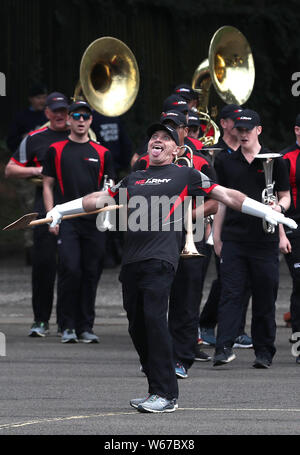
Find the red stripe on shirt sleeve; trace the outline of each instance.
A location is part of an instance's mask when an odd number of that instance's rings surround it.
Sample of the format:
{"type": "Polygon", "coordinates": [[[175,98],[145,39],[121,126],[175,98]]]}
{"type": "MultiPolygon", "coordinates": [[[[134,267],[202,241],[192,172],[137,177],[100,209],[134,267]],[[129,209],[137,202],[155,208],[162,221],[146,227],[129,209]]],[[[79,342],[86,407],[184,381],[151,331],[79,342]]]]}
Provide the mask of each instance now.
{"type": "Polygon", "coordinates": [[[62,194],[64,195],[64,189],[62,177],[61,162],[61,158],[62,152],[65,146],[68,142],[68,139],[64,141],[58,142],[51,145],[51,147],[53,147],[55,151],[55,166],[56,170],[57,178],[62,194]]]}
{"type": "Polygon", "coordinates": [[[111,197],[115,197],[119,192],[119,190],[118,190],[114,192],[109,188],[107,190],[109,194],[111,197]]]}
{"type": "Polygon", "coordinates": [[[286,155],[282,158],[290,160],[290,169],[289,176],[291,189],[292,197],[295,209],[297,206],[297,197],[298,191],[296,179],[296,167],[297,161],[300,151],[296,150],[286,154],[286,155]]]}
{"type": "Polygon", "coordinates": [[[208,188],[204,188],[200,186],[198,186],[198,188],[205,192],[207,194],[209,194],[213,189],[214,188],[220,185],[216,184],[214,184],[212,185],[208,188]]]}
{"type": "Polygon", "coordinates": [[[12,157],[11,156],[10,161],[12,161],[17,165],[22,167],[26,167],[26,166],[28,162],[28,161],[24,163],[21,163],[14,158],[12,157]]]}

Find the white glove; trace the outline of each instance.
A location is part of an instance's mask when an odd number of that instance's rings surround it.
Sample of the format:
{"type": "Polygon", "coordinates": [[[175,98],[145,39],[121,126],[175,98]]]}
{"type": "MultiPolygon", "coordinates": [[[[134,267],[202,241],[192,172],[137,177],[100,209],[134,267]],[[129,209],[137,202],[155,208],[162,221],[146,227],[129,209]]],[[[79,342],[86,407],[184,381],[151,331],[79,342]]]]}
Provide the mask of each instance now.
{"type": "Polygon", "coordinates": [[[83,198],[79,198],[63,204],[57,205],[47,213],[46,218],[52,218],[52,222],[50,223],[50,227],[54,227],[61,222],[63,216],[71,214],[75,214],[85,212],[82,202],[83,198]]]}
{"type": "Polygon", "coordinates": [[[286,217],[283,214],[271,209],[273,211],[269,214],[266,214],[264,218],[267,222],[274,224],[275,226],[279,223],[283,224],[287,226],[292,229],[297,229],[298,225],[297,224],[293,219],[286,217]],[[274,215],[275,212],[275,217],[274,215]]]}
{"type": "Polygon", "coordinates": [[[297,223],[293,219],[285,217],[282,213],[276,211],[269,206],[247,197],[246,197],[242,205],[242,210],[241,208],[242,213],[250,214],[250,215],[265,219],[266,221],[275,225],[279,223],[283,224],[287,226],[292,229],[297,229],[297,223]]]}
{"type": "Polygon", "coordinates": [[[46,218],[52,218],[52,222],[50,224],[49,222],[51,228],[55,227],[56,225],[61,223],[62,216],[63,216],[58,209],[59,206],[55,206],[46,214],[46,218]]]}

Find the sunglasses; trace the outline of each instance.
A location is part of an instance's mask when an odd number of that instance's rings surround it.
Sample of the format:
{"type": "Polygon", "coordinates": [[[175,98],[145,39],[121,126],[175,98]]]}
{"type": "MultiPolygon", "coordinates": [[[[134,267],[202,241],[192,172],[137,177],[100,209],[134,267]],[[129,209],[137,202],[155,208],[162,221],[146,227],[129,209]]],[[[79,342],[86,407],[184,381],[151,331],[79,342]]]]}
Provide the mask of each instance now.
{"type": "Polygon", "coordinates": [[[82,117],[85,121],[89,119],[90,119],[91,115],[90,113],[72,113],[70,114],[73,119],[77,121],[81,119],[79,118],[82,117]]]}

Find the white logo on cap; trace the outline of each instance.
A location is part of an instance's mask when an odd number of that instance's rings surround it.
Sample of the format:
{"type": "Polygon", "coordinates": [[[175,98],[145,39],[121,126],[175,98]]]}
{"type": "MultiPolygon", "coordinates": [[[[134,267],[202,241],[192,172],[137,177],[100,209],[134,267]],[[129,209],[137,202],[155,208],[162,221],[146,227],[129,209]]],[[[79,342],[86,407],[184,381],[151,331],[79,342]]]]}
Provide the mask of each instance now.
{"type": "Polygon", "coordinates": [[[252,120],[252,118],[250,117],[241,116],[240,119],[241,120],[252,120]]]}

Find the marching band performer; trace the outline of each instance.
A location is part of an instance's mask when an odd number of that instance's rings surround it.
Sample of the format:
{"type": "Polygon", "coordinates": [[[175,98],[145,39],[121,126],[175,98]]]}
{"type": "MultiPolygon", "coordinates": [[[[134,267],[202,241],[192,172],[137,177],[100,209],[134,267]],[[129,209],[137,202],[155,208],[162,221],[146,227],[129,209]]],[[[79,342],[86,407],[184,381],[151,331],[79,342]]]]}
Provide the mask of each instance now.
{"type": "MultiPolygon", "coordinates": [[[[148,141],[149,164],[148,169],[131,173],[114,187],[103,192],[98,192],[55,206],[46,216],[52,218],[52,227],[61,222],[63,215],[92,211],[106,203],[109,196],[116,198],[123,187],[129,202],[136,196],[143,197],[145,204],[143,216],[147,217],[148,222],[145,229],[136,230],[136,224],[128,223],[128,227],[120,277],[123,293],[123,302],[129,322],[129,332],[142,364],[146,366],[145,371],[148,382],[148,394],[143,398],[131,400],[131,405],[141,412],[159,413],[172,412],[177,408],[178,386],[175,372],[172,341],[167,324],[168,299],[181,251],[181,236],[179,231],[175,229],[174,222],[182,219],[174,218],[176,210],[171,209],[168,217],[170,230],[163,229],[165,219],[162,215],[163,211],[158,212],[160,216],[155,223],[155,230],[151,229],[153,197],[165,195],[170,199],[182,195],[178,200],[179,205],[185,195],[204,196],[214,198],[232,209],[263,218],[273,223],[286,223],[294,229],[297,224],[272,208],[250,198],[241,192],[214,184],[202,173],[187,166],[179,166],[172,163],[178,151],[179,141],[177,132],[168,126],[156,123],[148,129],[148,141]]],[[[132,215],[135,210],[133,205],[128,205],[128,220],[132,220],[132,215]]]]}
{"type": "MultiPolygon", "coordinates": [[[[45,114],[49,121],[49,125],[29,133],[22,141],[17,150],[13,155],[7,165],[5,171],[6,177],[25,179],[32,178],[40,178],[40,183],[43,166],[43,161],[49,147],[52,143],[66,139],[69,133],[67,124],[68,110],[68,100],[64,94],[57,92],[53,92],[47,96],[46,103],[45,114]]],[[[34,320],[29,333],[30,337],[45,337],[49,332],[49,321],[51,314],[53,304],[55,277],[56,277],[57,261],[56,255],[57,249],[57,237],[50,233],[47,226],[35,226],[33,233],[32,276],[32,301],[34,320]]],[[[34,210],[39,213],[39,216],[43,217],[45,213],[42,191],[42,183],[36,187],[34,210]]],[[[59,314],[57,314],[58,322],[59,325],[59,314]]]]}
{"type": "MultiPolygon", "coordinates": [[[[222,365],[234,360],[235,356],[232,348],[240,327],[243,308],[243,296],[249,279],[252,295],[252,318],[251,331],[254,351],[256,356],[253,367],[258,368],[270,368],[276,349],[274,344],[276,335],[275,306],[279,282],[279,242],[278,229],[273,233],[265,232],[261,222],[257,219],[227,208],[224,204],[219,204],[219,208],[214,220],[214,246],[216,253],[220,258],[221,294],[218,311],[218,324],[214,366],[222,365]]],[[[223,158],[219,158],[218,169],[219,184],[244,192],[256,201],[262,200],[262,194],[265,186],[265,178],[261,160],[256,159],[261,153],[266,153],[266,149],[260,145],[259,139],[262,129],[259,115],[254,111],[246,109],[239,114],[234,123],[241,146],[238,150],[223,158]]],[[[278,203],[273,205],[274,212],[283,214],[290,204],[289,181],[285,164],[281,157],[274,160],[274,189],[277,193],[278,203]]]]}
{"type": "MultiPolygon", "coordinates": [[[[204,259],[203,253],[204,247],[204,238],[202,241],[198,241],[195,245],[200,255],[192,258],[180,258],[178,267],[171,291],[170,296],[168,317],[169,329],[172,337],[174,350],[175,365],[174,365],[177,377],[184,379],[188,377],[188,372],[195,360],[200,361],[208,361],[212,359],[206,352],[202,351],[202,344],[197,344],[198,336],[198,330],[199,308],[203,282],[202,278],[204,259]]],[[[177,131],[181,147],[178,152],[177,156],[178,164],[182,166],[186,166],[188,162],[191,166],[207,175],[212,181],[216,181],[214,171],[206,157],[196,150],[192,150],[189,145],[185,148],[186,145],[190,143],[187,136],[188,132],[185,115],[176,109],[162,113],[160,120],[161,124],[169,126],[177,131]]],[[[217,202],[211,199],[205,202],[203,208],[205,217],[216,212],[217,208],[217,202]]],[[[149,153],[141,156],[134,166],[134,170],[146,169],[149,165],[149,153]]],[[[185,239],[183,239],[183,246],[185,243],[185,239]]]]}
{"type": "MultiPolygon", "coordinates": [[[[98,343],[98,337],[93,331],[95,315],[95,303],[97,287],[102,273],[105,248],[106,232],[101,232],[95,228],[96,215],[93,216],[66,220],[59,226],[49,228],[50,232],[58,238],[58,256],[59,260],[57,300],[60,308],[61,342],[66,343],[75,343],[79,340],[85,343],[98,343]]],[[[89,138],[89,131],[92,121],[92,111],[90,107],[85,101],[77,100],[70,105],[68,121],[70,125],[70,134],[66,140],[53,143],[47,152],[44,160],[43,175],[43,190],[45,209],[50,212],[56,200],[60,203],[102,188],[105,174],[111,179],[115,178],[112,156],[109,150],[89,138]]]]}

